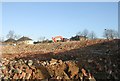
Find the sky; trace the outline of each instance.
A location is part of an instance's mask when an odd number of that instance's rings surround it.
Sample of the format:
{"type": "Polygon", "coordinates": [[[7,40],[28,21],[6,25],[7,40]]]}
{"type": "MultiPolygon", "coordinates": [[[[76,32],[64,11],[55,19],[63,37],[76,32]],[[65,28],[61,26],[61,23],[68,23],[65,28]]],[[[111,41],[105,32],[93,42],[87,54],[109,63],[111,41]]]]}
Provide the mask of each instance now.
{"type": "Polygon", "coordinates": [[[27,36],[33,39],[34,40],[38,40],[41,36],[45,36],[47,38],[45,39],[50,39],[55,36],[59,36],[58,35],[68,38],[70,38],[71,36],[75,36],[77,32],[82,31],[85,29],[88,29],[89,31],[93,31],[96,33],[97,37],[102,37],[104,29],[113,29],[118,30],[118,3],[116,2],[4,2],[6,3],[2,3],[2,33],[4,37],[7,35],[10,30],[14,30],[15,33],[22,36],[27,36]]]}

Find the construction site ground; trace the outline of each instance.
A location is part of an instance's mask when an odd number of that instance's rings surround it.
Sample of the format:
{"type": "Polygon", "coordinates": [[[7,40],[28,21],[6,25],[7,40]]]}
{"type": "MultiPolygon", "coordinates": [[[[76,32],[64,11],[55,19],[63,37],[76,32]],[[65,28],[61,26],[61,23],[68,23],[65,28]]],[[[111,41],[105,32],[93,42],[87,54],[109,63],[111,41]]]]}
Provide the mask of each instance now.
{"type": "Polygon", "coordinates": [[[1,58],[2,56],[0,63],[0,71],[1,79],[35,79],[50,80],[48,79],[68,80],[81,81],[84,79],[90,79],[98,81],[99,80],[103,79],[105,80],[110,79],[119,80],[120,74],[120,68],[119,70],[120,64],[119,53],[120,48],[119,45],[120,41],[119,39],[109,40],[102,39],[98,39],[96,40],[76,41],[63,42],[51,43],[44,43],[28,45],[22,45],[10,46],[12,45],[2,46],[1,49],[2,53],[1,58]]]}

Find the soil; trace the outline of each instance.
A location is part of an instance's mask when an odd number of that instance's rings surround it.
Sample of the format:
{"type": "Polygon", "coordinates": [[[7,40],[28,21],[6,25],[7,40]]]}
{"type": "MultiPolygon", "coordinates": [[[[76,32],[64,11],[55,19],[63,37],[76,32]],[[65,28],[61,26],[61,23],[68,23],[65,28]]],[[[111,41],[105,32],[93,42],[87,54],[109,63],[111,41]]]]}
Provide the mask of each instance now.
{"type": "Polygon", "coordinates": [[[43,43],[30,45],[26,45],[6,46],[2,46],[2,55],[0,68],[1,78],[4,79],[42,79],[46,80],[51,79],[71,79],[75,81],[80,81],[84,79],[87,80],[91,80],[91,79],[95,81],[103,79],[105,80],[110,79],[119,80],[120,74],[119,75],[120,69],[117,67],[120,67],[119,65],[120,65],[119,53],[120,47],[119,48],[120,41],[119,39],[111,40],[99,39],[97,40],[75,41],[66,42],[48,43],[43,43]]]}

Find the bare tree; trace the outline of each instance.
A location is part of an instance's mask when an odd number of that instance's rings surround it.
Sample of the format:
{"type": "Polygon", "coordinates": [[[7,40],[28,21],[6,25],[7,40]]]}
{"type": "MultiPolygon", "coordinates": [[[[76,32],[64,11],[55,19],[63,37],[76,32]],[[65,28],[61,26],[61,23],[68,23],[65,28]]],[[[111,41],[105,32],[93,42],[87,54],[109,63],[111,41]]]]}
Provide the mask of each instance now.
{"type": "Polygon", "coordinates": [[[14,39],[18,39],[22,36],[20,35],[19,35],[15,34],[14,37],[14,39]]]}
{"type": "Polygon", "coordinates": [[[82,34],[80,31],[76,33],[77,36],[81,36],[82,34]]]}
{"type": "Polygon", "coordinates": [[[118,38],[118,32],[116,30],[110,29],[105,29],[103,35],[106,39],[113,39],[118,38]]]}
{"type": "Polygon", "coordinates": [[[83,32],[80,31],[75,35],[79,36],[83,36],[87,37],[89,32],[88,31],[87,29],[84,29],[83,32]]]}
{"type": "Polygon", "coordinates": [[[6,38],[10,39],[10,38],[14,39],[18,39],[22,36],[15,34],[16,33],[12,30],[10,30],[6,37],[6,38]]]}
{"type": "Polygon", "coordinates": [[[108,31],[109,33],[108,29],[105,29],[103,34],[103,38],[104,37],[107,39],[109,39],[109,35],[108,31]]]}
{"type": "Polygon", "coordinates": [[[95,32],[93,31],[91,32],[90,32],[88,37],[91,39],[96,39],[97,38],[95,32]]]}
{"type": "Polygon", "coordinates": [[[0,37],[0,42],[3,42],[4,41],[4,37],[0,37]]]}
{"type": "Polygon", "coordinates": [[[14,37],[14,31],[12,30],[10,30],[6,37],[9,39],[10,38],[14,39],[15,35],[14,37]]]}
{"type": "Polygon", "coordinates": [[[87,29],[84,29],[82,33],[82,37],[83,36],[87,37],[89,32],[88,31],[87,29]]]}
{"type": "Polygon", "coordinates": [[[42,36],[38,38],[38,41],[44,41],[46,39],[44,38],[46,37],[42,36]]]}

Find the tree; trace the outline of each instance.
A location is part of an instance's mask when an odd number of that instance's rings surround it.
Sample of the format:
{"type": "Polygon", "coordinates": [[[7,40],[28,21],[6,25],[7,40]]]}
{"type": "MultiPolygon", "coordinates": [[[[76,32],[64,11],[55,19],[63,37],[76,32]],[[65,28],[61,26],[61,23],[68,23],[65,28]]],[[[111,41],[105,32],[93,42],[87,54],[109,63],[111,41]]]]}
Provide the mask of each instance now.
{"type": "Polygon", "coordinates": [[[96,39],[97,38],[95,32],[93,31],[89,33],[89,38],[92,39],[96,39]]]}
{"type": "Polygon", "coordinates": [[[82,34],[80,31],[76,33],[77,36],[81,36],[82,34]]]}
{"type": "Polygon", "coordinates": [[[89,32],[88,31],[87,29],[84,29],[82,33],[82,36],[87,37],[89,32]]]}
{"type": "Polygon", "coordinates": [[[9,39],[11,38],[14,39],[15,38],[14,33],[14,31],[12,30],[10,30],[6,37],[9,39]]]}
{"type": "Polygon", "coordinates": [[[14,39],[18,39],[22,36],[15,34],[16,33],[12,30],[10,30],[6,37],[6,38],[11,39],[9,38],[14,39]]]}
{"type": "Polygon", "coordinates": [[[116,30],[110,29],[105,29],[103,35],[106,39],[113,39],[118,38],[118,32],[116,30]]]}
{"type": "Polygon", "coordinates": [[[44,38],[46,37],[42,36],[38,38],[38,41],[44,41],[46,39],[44,38]]]}
{"type": "Polygon", "coordinates": [[[14,39],[18,39],[22,36],[20,35],[19,35],[15,34],[14,37],[14,39]]]}
{"type": "Polygon", "coordinates": [[[4,41],[4,37],[0,37],[0,42],[3,42],[4,41]]]}
{"type": "Polygon", "coordinates": [[[89,32],[88,31],[87,29],[84,29],[83,32],[79,31],[76,35],[77,36],[82,36],[87,37],[89,32]]]}

